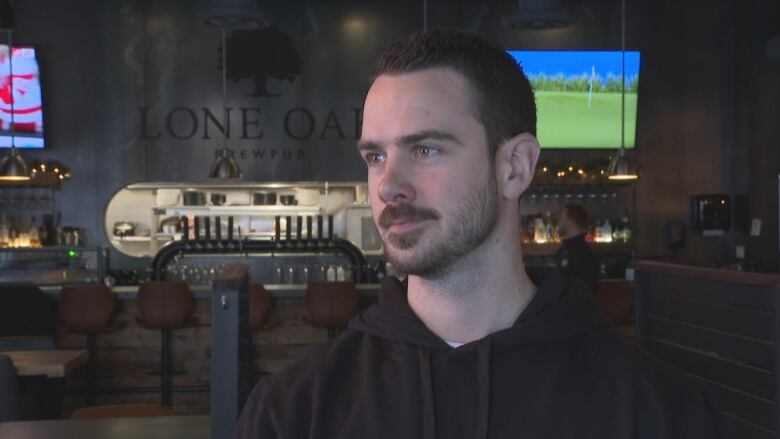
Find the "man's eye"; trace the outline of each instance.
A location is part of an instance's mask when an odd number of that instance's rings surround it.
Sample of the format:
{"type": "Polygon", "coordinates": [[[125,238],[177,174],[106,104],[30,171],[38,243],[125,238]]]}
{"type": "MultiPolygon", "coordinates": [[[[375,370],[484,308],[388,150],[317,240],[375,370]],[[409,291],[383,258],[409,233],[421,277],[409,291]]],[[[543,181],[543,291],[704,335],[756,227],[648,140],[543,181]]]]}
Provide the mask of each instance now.
{"type": "Polygon", "coordinates": [[[422,145],[417,145],[414,150],[414,156],[422,158],[428,158],[434,156],[439,151],[435,148],[430,146],[422,145]]]}
{"type": "Polygon", "coordinates": [[[371,166],[379,164],[384,162],[385,159],[383,154],[377,153],[367,153],[365,156],[365,160],[368,165],[371,166]]]}

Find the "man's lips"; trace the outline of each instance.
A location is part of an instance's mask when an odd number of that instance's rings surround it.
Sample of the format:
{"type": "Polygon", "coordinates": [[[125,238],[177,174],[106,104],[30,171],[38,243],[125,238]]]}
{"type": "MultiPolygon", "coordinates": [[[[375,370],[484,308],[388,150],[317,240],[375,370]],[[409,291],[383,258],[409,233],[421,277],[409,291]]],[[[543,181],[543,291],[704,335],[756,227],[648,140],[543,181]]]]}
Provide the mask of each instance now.
{"type": "Polygon", "coordinates": [[[402,233],[407,232],[416,228],[424,226],[428,221],[433,221],[430,219],[398,219],[393,221],[392,221],[387,229],[391,233],[402,233]]]}

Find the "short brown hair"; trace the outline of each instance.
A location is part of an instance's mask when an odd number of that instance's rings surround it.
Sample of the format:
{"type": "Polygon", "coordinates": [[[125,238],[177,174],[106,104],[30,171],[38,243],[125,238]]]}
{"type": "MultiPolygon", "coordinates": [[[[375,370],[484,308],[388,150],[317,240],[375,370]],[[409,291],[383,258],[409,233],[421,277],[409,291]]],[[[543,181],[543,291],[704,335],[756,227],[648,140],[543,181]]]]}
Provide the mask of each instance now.
{"type": "Polygon", "coordinates": [[[589,226],[590,222],[590,217],[588,212],[586,208],[581,205],[577,204],[566,204],[564,210],[567,217],[579,228],[583,230],[587,230],[589,226]]]}
{"type": "Polygon", "coordinates": [[[464,77],[471,86],[472,96],[476,119],[481,122],[485,130],[489,151],[493,157],[502,142],[524,132],[536,134],[536,108],[533,91],[527,77],[518,63],[502,48],[475,34],[455,29],[436,29],[428,31],[415,33],[390,44],[379,56],[376,65],[375,76],[409,73],[435,68],[450,68],[464,77]]]}

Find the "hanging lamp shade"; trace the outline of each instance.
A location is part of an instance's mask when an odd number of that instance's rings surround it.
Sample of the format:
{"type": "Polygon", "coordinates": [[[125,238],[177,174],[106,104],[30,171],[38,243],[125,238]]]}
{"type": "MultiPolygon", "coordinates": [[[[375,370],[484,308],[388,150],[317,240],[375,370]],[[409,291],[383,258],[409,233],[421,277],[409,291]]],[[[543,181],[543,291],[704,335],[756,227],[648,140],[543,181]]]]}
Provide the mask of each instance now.
{"type": "Polygon", "coordinates": [[[29,169],[26,163],[15,148],[12,148],[2,159],[0,162],[0,180],[5,181],[24,181],[30,179],[29,169]]]}
{"type": "Polygon", "coordinates": [[[625,150],[621,148],[618,153],[610,161],[607,172],[609,180],[634,180],[638,179],[638,173],[636,167],[626,155],[625,150]]]}
{"type": "Polygon", "coordinates": [[[241,178],[241,172],[238,164],[233,155],[228,152],[230,151],[226,148],[221,151],[219,155],[212,164],[210,174],[210,178],[223,179],[236,179],[241,178]]]}

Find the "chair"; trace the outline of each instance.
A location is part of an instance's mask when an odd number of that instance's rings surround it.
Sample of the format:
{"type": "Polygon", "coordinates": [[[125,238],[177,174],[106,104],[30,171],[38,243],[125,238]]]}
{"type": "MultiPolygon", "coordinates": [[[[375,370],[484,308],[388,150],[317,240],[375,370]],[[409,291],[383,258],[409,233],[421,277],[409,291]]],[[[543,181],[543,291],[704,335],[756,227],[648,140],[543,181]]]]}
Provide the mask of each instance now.
{"type": "Polygon", "coordinates": [[[4,355],[0,355],[0,422],[8,422],[20,420],[20,401],[18,384],[16,370],[9,357],[4,355]]]}
{"type": "Polygon", "coordinates": [[[63,287],[60,294],[60,301],[58,311],[58,320],[62,327],[69,333],[82,334],[86,336],[87,346],[90,355],[87,366],[86,389],[86,400],[88,405],[92,403],[93,387],[95,375],[96,361],[95,355],[97,334],[111,332],[119,328],[122,324],[112,323],[117,305],[116,295],[108,287],[101,285],[76,285],[63,287]]]}
{"type": "Polygon", "coordinates": [[[328,339],[334,338],[338,329],[345,328],[349,320],[357,313],[359,302],[359,297],[354,283],[348,282],[313,282],[308,284],[305,294],[305,301],[309,315],[303,319],[310,326],[328,328],[328,339]]]}
{"type": "Polygon", "coordinates": [[[155,404],[129,404],[127,405],[111,405],[88,407],[75,410],[70,417],[72,419],[84,420],[95,419],[116,418],[171,416],[175,413],[168,407],[155,404]]]}
{"type": "Polygon", "coordinates": [[[276,325],[277,321],[272,321],[268,319],[268,312],[271,306],[271,296],[262,284],[251,284],[249,288],[249,317],[250,327],[253,332],[259,330],[268,329],[276,325]]]}
{"type": "Polygon", "coordinates": [[[184,327],[187,318],[193,306],[193,294],[187,283],[176,281],[154,281],[142,283],[139,288],[136,304],[138,309],[137,321],[142,327],[161,331],[161,393],[162,405],[167,406],[171,405],[170,349],[169,345],[170,331],[184,327]]]}

